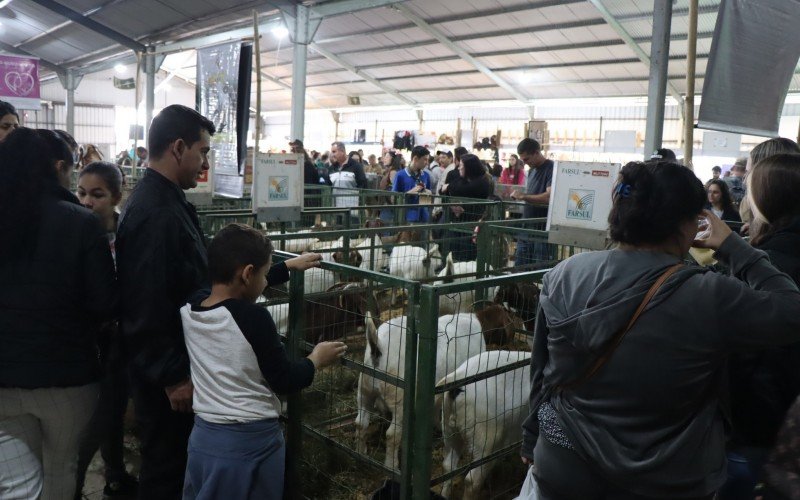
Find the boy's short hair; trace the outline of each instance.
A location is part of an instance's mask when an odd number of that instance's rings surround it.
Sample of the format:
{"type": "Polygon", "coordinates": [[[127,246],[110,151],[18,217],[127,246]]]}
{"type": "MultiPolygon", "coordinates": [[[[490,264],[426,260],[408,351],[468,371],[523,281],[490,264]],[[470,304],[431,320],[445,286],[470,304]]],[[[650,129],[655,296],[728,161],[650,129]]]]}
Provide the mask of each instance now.
{"type": "Polygon", "coordinates": [[[273,252],[273,247],[270,240],[252,227],[237,223],[232,223],[220,230],[213,239],[208,249],[208,260],[209,276],[212,284],[223,283],[229,283],[233,281],[238,270],[251,264],[257,269],[267,264],[273,252]]]}

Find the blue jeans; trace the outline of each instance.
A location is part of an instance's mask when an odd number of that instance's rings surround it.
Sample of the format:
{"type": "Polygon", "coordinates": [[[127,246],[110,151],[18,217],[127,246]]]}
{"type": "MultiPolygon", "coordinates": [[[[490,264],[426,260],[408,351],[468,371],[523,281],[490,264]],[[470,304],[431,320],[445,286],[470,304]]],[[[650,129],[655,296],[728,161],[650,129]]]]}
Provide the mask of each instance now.
{"type": "Polygon", "coordinates": [[[518,236],[515,257],[515,267],[522,266],[539,262],[554,260],[553,249],[549,243],[528,240],[525,236],[518,236]]]}
{"type": "Polygon", "coordinates": [[[728,478],[718,493],[718,500],[753,500],[755,488],[758,482],[761,468],[766,460],[768,451],[766,448],[746,447],[741,447],[727,452],[728,465],[727,466],[728,478]]]}

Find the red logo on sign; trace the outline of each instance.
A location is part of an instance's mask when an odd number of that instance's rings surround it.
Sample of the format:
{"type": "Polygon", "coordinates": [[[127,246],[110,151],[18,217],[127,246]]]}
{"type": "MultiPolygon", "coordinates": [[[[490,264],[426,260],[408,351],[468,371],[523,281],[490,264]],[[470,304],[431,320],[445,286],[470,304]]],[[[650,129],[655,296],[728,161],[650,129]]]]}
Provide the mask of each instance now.
{"type": "Polygon", "coordinates": [[[197,181],[200,182],[208,182],[208,171],[203,171],[198,177],[197,181]]]}
{"type": "Polygon", "coordinates": [[[596,176],[607,177],[610,175],[608,171],[593,170],[592,172],[592,176],[596,176]]]}
{"type": "Polygon", "coordinates": [[[295,160],[287,160],[289,159],[285,160],[285,164],[290,165],[296,165],[297,163],[297,161],[295,160]]]}

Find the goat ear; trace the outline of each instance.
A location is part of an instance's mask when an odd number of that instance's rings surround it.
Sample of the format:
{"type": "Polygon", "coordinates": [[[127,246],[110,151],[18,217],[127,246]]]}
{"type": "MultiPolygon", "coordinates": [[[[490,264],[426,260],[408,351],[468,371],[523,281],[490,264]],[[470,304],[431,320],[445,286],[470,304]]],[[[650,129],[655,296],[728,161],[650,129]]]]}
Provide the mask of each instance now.
{"type": "Polygon", "coordinates": [[[344,256],[343,252],[339,251],[338,251],[333,254],[332,258],[335,262],[340,263],[344,260],[344,256]]]}
{"type": "Polygon", "coordinates": [[[377,329],[373,320],[371,312],[367,311],[365,319],[366,333],[367,341],[371,349],[372,353],[373,359],[377,359],[381,354],[378,344],[377,329]]]}
{"type": "Polygon", "coordinates": [[[447,256],[446,263],[446,271],[445,275],[447,276],[451,276],[455,274],[454,267],[453,255],[451,251],[447,256]]]}

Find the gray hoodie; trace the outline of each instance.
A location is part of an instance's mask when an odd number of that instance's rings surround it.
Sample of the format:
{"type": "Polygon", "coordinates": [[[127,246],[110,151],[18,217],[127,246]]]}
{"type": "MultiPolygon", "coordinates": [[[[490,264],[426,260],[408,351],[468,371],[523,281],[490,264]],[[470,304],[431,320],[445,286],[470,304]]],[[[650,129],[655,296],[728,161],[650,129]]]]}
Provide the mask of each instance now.
{"type": "Polygon", "coordinates": [[[605,365],[590,380],[561,392],[553,389],[580,377],[613,335],[625,327],[653,283],[668,268],[679,261],[675,256],[653,252],[613,250],[576,255],[555,267],[544,279],[535,330],[532,366],[531,414],[523,425],[523,456],[530,458],[539,433],[537,411],[540,404],[549,399],[559,416],[560,424],[579,454],[616,485],[640,495],[664,497],[701,496],[715,492],[725,480],[725,430],[720,398],[724,389],[726,356],[730,351],[800,341],[800,293],[792,280],[771,266],[764,252],[754,249],[734,233],[723,242],[715,257],[729,265],[734,278],[691,267],[681,269],[664,284],[605,365]]]}

